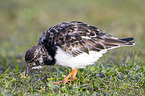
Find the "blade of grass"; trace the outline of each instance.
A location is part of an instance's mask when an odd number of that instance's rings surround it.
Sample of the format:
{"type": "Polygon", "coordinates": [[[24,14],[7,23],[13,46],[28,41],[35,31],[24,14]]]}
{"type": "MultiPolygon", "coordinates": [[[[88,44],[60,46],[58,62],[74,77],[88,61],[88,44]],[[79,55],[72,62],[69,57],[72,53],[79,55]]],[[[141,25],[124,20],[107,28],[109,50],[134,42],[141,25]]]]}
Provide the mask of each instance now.
{"type": "Polygon", "coordinates": [[[0,77],[1,78],[10,71],[10,65],[7,69],[0,77]]]}
{"type": "Polygon", "coordinates": [[[17,73],[19,69],[19,64],[17,63],[15,71],[15,73],[17,73]]]}

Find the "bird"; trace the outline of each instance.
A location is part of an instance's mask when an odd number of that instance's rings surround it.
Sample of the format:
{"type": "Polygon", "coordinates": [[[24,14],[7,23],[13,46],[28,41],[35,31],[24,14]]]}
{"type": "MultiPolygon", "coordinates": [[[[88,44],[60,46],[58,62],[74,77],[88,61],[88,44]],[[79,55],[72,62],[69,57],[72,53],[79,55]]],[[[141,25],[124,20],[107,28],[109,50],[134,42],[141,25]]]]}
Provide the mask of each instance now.
{"type": "Polygon", "coordinates": [[[92,65],[101,57],[109,50],[123,46],[132,46],[136,43],[131,41],[135,38],[131,37],[123,38],[118,38],[108,34],[94,26],[78,21],[71,21],[69,22],[63,22],[56,25],[48,28],[41,36],[39,40],[37,45],[34,46],[30,49],[26,51],[25,56],[25,60],[27,64],[27,68],[26,71],[25,76],[27,76],[31,69],[36,69],[41,68],[45,65],[53,65],[57,64],[63,66],[71,67],[72,71],[61,81],[53,82],[56,84],[64,82],[72,81],[76,79],[76,75],[79,68],[83,68],[87,65],[92,65]]]}

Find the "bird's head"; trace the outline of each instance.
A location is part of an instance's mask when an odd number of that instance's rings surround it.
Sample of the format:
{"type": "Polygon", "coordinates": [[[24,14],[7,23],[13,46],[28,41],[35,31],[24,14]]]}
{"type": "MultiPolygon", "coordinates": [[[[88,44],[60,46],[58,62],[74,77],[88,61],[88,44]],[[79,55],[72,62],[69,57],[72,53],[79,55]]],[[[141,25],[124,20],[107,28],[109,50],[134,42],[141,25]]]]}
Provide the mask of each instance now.
{"type": "Polygon", "coordinates": [[[50,63],[51,60],[52,62],[52,57],[48,54],[47,50],[42,46],[40,45],[36,45],[38,46],[34,46],[26,52],[25,56],[25,60],[27,64],[27,67],[26,74],[24,75],[28,76],[28,72],[29,73],[31,69],[37,69],[42,67],[42,65],[43,67],[45,63],[50,63]]]}

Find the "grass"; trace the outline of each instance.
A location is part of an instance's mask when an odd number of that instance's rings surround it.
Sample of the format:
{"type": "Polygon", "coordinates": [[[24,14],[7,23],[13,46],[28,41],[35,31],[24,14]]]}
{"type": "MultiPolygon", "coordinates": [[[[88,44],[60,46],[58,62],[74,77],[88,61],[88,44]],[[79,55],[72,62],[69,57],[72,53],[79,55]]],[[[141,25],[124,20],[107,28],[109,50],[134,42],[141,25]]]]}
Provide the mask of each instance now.
{"type": "Polygon", "coordinates": [[[6,70],[3,76],[1,76],[1,82],[3,86],[1,86],[1,94],[6,95],[6,94],[13,95],[30,95],[28,94],[35,95],[69,95],[119,95],[139,95],[144,94],[145,82],[144,84],[145,79],[144,74],[145,67],[141,67],[145,65],[141,61],[129,59],[125,64],[117,65],[107,65],[100,61],[97,65],[93,66],[88,66],[84,69],[80,69],[78,72],[77,77],[78,79],[73,82],[64,84],[56,85],[58,84],[53,84],[53,82],[61,80],[72,70],[69,68],[62,68],[59,66],[55,66],[57,67],[49,69],[47,68],[41,69],[41,71],[36,70],[35,69],[33,74],[32,74],[28,77],[24,79],[24,72],[18,71],[16,69],[9,73],[9,69],[6,70]]]}
{"type": "Polygon", "coordinates": [[[144,18],[145,16],[144,9],[145,9],[143,0],[90,0],[82,1],[84,0],[74,0],[70,1],[64,0],[59,1],[47,0],[37,2],[33,0],[23,0],[19,1],[15,0],[6,0],[4,1],[0,0],[0,65],[0,95],[53,95],[94,95],[92,96],[99,95],[135,95],[139,96],[144,95],[145,85],[145,50],[144,52],[145,44],[145,34],[144,30],[145,22],[144,18]],[[74,21],[72,20],[82,21],[87,23],[91,25],[94,25],[103,30],[106,30],[106,32],[120,38],[125,37],[134,37],[136,42],[137,42],[135,46],[131,47],[124,47],[112,50],[111,50],[106,54],[92,66],[86,66],[86,68],[80,69],[77,74],[78,79],[70,83],[62,84],[53,84],[53,82],[58,81],[64,79],[71,70],[71,68],[65,68],[57,65],[55,66],[45,66],[44,68],[37,70],[33,70],[27,78],[24,78],[26,68],[26,64],[24,60],[24,55],[26,50],[37,44],[37,42],[42,33],[49,27],[59,23],[63,21],[74,21]]]}

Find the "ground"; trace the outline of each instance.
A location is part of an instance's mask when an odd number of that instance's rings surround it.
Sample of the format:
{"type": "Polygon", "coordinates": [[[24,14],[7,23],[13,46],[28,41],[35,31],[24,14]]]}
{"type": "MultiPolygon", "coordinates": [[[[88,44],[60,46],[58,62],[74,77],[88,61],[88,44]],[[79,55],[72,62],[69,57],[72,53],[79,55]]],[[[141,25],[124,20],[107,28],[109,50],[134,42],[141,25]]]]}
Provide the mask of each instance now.
{"type": "Polygon", "coordinates": [[[0,0],[0,65],[0,95],[95,95],[137,95],[139,96],[144,95],[145,85],[145,50],[144,52],[145,44],[145,26],[145,11],[145,5],[144,7],[145,1],[141,0],[88,0],[74,0],[70,1],[66,0],[57,1],[51,0],[38,1],[32,0],[23,0],[19,1],[15,0],[11,1],[12,0],[0,0]],[[103,30],[107,33],[120,38],[127,37],[135,37],[136,46],[118,48],[110,51],[104,55],[101,59],[97,61],[95,65],[90,66],[86,66],[86,68],[79,69],[77,75],[77,79],[72,82],[64,84],[53,84],[53,82],[61,80],[65,78],[70,71],[71,73],[71,68],[64,67],[58,66],[45,66],[44,68],[37,70],[33,70],[26,79],[24,76],[26,69],[26,64],[24,60],[24,55],[26,51],[38,42],[39,38],[44,31],[51,26],[52,26],[64,21],[82,21],[88,24],[93,25],[103,30]]]}

